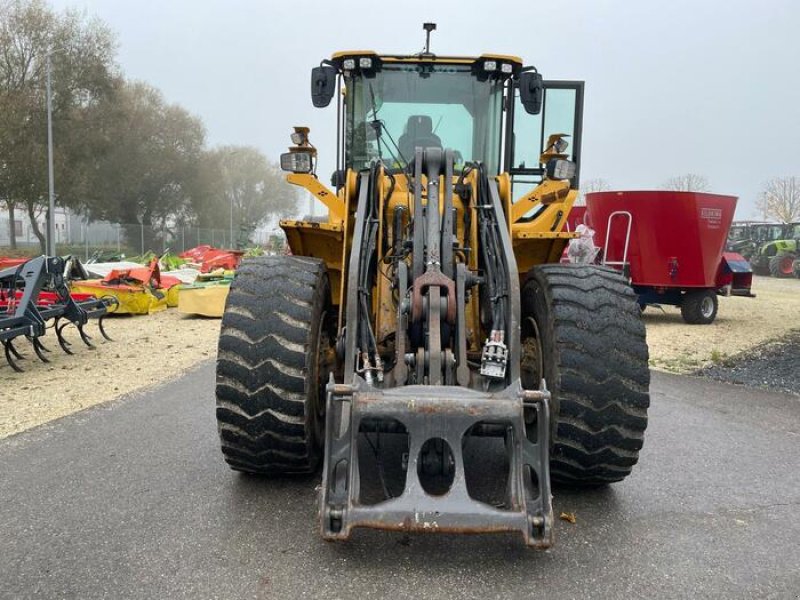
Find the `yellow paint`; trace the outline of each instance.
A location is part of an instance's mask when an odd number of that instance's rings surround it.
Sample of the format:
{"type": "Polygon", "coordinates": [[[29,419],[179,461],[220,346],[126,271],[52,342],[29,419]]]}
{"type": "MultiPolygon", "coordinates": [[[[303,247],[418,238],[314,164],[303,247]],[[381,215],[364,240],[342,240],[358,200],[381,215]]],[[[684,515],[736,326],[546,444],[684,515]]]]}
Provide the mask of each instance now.
{"type": "Polygon", "coordinates": [[[202,287],[181,287],[179,294],[179,298],[178,309],[180,313],[212,317],[223,317],[226,300],[230,289],[230,284],[221,284],[219,285],[209,285],[202,287]]]}
{"type": "Polygon", "coordinates": [[[332,303],[338,304],[338,296],[334,296],[339,289],[342,270],[342,250],[344,238],[344,228],[343,223],[323,223],[287,220],[282,220],[279,224],[286,234],[289,247],[294,255],[320,258],[324,260],[328,269],[332,295],[332,303]]]}
{"type": "MultiPolygon", "coordinates": [[[[551,230],[555,215],[559,210],[564,212],[564,218],[571,208],[577,195],[577,191],[570,195],[570,185],[569,181],[545,179],[535,188],[515,202],[511,209],[511,222],[515,224],[528,213],[542,205],[546,205],[547,209],[532,222],[536,224],[535,230],[551,230]]],[[[558,226],[556,230],[560,231],[564,227],[558,226]]]]}
{"type": "Polygon", "coordinates": [[[332,60],[342,59],[347,57],[364,56],[377,56],[376,52],[372,50],[350,50],[346,51],[339,51],[332,54],[332,60]]]}
{"type": "Polygon", "coordinates": [[[91,294],[98,298],[113,296],[119,302],[119,306],[111,312],[118,314],[149,314],[167,309],[167,295],[165,291],[159,292],[160,298],[153,294],[148,288],[131,286],[125,288],[106,286],[99,280],[86,280],[72,283],[70,287],[72,292],[76,293],[91,294]]]}
{"type": "Polygon", "coordinates": [[[346,58],[366,57],[370,56],[379,58],[381,62],[417,62],[451,64],[471,64],[479,60],[495,60],[514,63],[520,66],[524,63],[521,58],[517,56],[489,53],[484,53],[477,57],[453,56],[427,55],[413,55],[409,56],[391,55],[387,55],[379,56],[374,50],[347,50],[333,53],[331,58],[335,61],[342,60],[346,58]]]}
{"type": "Polygon", "coordinates": [[[176,284],[166,290],[160,290],[166,294],[166,300],[168,308],[173,308],[178,306],[180,284],[176,284]]]}
{"type": "Polygon", "coordinates": [[[556,133],[549,136],[544,152],[540,156],[540,164],[545,165],[553,158],[560,159],[567,159],[569,155],[556,152],[554,148],[555,143],[565,137],[569,137],[568,134],[560,133],[556,133]]]}
{"type": "Polygon", "coordinates": [[[287,181],[292,184],[305,188],[317,198],[328,208],[331,222],[338,223],[344,221],[345,215],[345,206],[341,199],[331,190],[317,179],[315,175],[304,173],[291,173],[287,175],[287,181]]]}

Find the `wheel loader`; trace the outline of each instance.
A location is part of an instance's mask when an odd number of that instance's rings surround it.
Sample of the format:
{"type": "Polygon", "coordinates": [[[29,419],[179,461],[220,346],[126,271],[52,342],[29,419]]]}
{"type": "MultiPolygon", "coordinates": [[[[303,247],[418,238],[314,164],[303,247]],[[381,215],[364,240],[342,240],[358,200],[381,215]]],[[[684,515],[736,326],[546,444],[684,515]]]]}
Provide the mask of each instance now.
{"type": "Polygon", "coordinates": [[[337,146],[327,150],[337,163],[329,186],[317,174],[318,152],[306,127],[295,127],[281,163],[289,182],[310,192],[328,210],[325,222],[282,220],[291,255],[245,259],[231,285],[219,339],[216,386],[216,414],[224,459],[233,470],[276,477],[322,471],[319,511],[321,536],[328,540],[346,540],[356,527],[405,532],[479,533],[518,532],[527,545],[544,549],[552,544],[554,524],[550,481],[589,488],[623,480],[632,471],[642,447],[649,403],[648,351],[636,295],[618,272],[590,264],[562,264],[561,257],[575,233],[566,230],[567,217],[578,193],[584,82],[549,80],[515,56],[485,54],[475,57],[435,55],[428,44],[433,25],[425,24],[428,41],[420,54],[399,55],[360,51],[338,52],[311,70],[311,98],[315,107],[336,106],[337,146]]]}

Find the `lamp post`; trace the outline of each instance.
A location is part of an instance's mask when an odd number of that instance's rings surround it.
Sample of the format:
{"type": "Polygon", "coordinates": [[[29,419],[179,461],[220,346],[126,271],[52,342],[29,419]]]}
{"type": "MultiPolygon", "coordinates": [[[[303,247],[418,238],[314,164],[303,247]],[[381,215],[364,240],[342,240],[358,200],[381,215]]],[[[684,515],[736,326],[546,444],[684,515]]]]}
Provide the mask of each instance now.
{"type": "Polygon", "coordinates": [[[52,127],[52,104],[51,81],[51,57],[52,51],[48,51],[46,55],[46,91],[47,113],[48,168],[48,177],[49,197],[46,252],[48,256],[55,256],[56,252],[55,233],[55,203],[54,180],[53,136],[52,127]]]}
{"type": "MultiPolygon", "coordinates": [[[[236,196],[235,187],[231,182],[230,169],[230,165],[225,166],[225,177],[226,183],[229,187],[230,197],[229,241],[230,249],[236,249],[234,242],[234,208],[236,196]]],[[[235,157],[241,153],[241,149],[234,149],[229,152],[228,158],[235,157]]]]}

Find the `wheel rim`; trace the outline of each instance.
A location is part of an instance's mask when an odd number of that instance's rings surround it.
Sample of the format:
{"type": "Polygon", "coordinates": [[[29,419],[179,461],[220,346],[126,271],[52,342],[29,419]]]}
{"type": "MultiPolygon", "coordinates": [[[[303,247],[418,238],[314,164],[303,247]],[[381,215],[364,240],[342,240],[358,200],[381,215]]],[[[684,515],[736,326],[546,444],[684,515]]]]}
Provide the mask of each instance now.
{"type": "Polygon", "coordinates": [[[321,444],[324,438],[324,429],[327,395],[326,390],[329,374],[333,369],[335,358],[335,350],[331,347],[328,332],[326,328],[327,318],[327,312],[323,312],[320,319],[317,339],[316,384],[316,392],[312,399],[312,410],[313,428],[317,444],[321,444]]]}
{"type": "Polygon", "coordinates": [[[714,304],[712,296],[705,296],[702,300],[700,306],[701,313],[704,318],[709,318],[713,315],[714,309],[714,304]]]}
{"type": "Polygon", "coordinates": [[[792,275],[793,269],[794,257],[790,256],[786,256],[781,259],[779,267],[780,272],[785,275],[792,275]]]}
{"type": "Polygon", "coordinates": [[[530,317],[526,319],[526,324],[531,326],[530,335],[523,340],[521,344],[522,348],[522,357],[520,366],[522,373],[524,387],[529,388],[538,389],[541,381],[544,375],[543,370],[543,359],[541,345],[541,341],[538,326],[533,318],[530,317]]]}

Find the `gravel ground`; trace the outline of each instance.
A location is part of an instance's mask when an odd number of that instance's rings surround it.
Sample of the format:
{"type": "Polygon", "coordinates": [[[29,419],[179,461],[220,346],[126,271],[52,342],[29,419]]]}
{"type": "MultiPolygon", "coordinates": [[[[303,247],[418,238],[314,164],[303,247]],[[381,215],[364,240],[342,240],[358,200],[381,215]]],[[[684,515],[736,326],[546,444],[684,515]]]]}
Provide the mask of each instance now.
{"type": "Polygon", "coordinates": [[[52,361],[48,365],[38,360],[27,341],[18,342],[16,346],[28,359],[18,363],[26,370],[22,373],[14,372],[0,357],[0,439],[61,417],[116,398],[128,393],[177,377],[201,360],[214,356],[221,320],[184,316],[173,309],[144,316],[112,315],[105,320],[105,328],[114,341],[104,341],[91,322],[86,329],[96,345],[95,350],[85,347],[72,327],[65,330],[65,337],[73,342],[74,356],[67,355],[59,348],[54,335],[46,335],[42,342],[53,351],[46,356],[52,361]]]}
{"type": "Polygon", "coordinates": [[[678,307],[664,306],[663,310],[656,307],[649,307],[644,314],[650,351],[651,367],[672,372],[688,374],[712,365],[720,365],[744,352],[785,336],[793,331],[800,331],[800,279],[779,279],[755,276],[753,286],[757,298],[721,297],[717,319],[710,325],[689,325],[683,322],[678,307]]]}
{"type": "Polygon", "coordinates": [[[784,391],[800,395],[800,331],[795,331],[780,340],[769,342],[732,358],[699,370],[696,374],[731,383],[784,391]]]}
{"type": "MultiPolygon", "coordinates": [[[[45,344],[52,349],[50,364],[40,363],[25,341],[18,346],[29,359],[22,362],[25,373],[15,373],[0,358],[0,439],[67,415],[178,376],[202,360],[215,356],[220,320],[186,317],[173,309],[146,316],[112,316],[107,321],[107,329],[115,342],[106,342],[91,332],[98,349],[92,351],[81,344],[74,332],[67,335],[75,341],[76,355],[70,356],[60,351],[53,336],[48,335],[45,344]]],[[[800,389],[798,359],[800,332],[800,279],[780,280],[756,276],[753,288],[758,298],[721,298],[718,319],[710,326],[686,325],[676,307],[650,308],[644,315],[650,349],[650,361],[653,368],[680,373],[697,373],[727,380],[794,391],[800,389]],[[758,358],[771,352],[769,342],[783,338],[794,330],[797,335],[787,351],[776,353],[779,359],[758,358]],[[746,354],[756,348],[755,355],[746,354]]]]}

